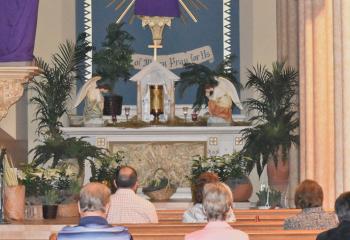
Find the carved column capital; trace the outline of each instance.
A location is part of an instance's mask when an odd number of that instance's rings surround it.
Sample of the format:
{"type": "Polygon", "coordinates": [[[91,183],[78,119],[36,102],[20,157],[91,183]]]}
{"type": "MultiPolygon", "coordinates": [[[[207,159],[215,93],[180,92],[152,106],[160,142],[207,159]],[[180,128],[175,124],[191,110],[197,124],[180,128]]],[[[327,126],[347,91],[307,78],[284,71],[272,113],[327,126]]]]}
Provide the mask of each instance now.
{"type": "Polygon", "coordinates": [[[37,75],[39,71],[37,67],[0,67],[0,120],[2,120],[7,114],[10,107],[18,101],[23,94],[23,84],[27,82],[36,75],[37,75]]]}

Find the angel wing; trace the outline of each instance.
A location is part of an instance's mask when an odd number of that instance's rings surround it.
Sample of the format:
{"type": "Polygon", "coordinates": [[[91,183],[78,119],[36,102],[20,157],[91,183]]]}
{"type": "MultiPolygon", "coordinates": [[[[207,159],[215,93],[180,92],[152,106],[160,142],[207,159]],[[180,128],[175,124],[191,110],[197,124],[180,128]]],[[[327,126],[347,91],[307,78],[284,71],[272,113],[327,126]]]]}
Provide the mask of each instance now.
{"type": "Polygon", "coordinates": [[[214,78],[218,81],[218,85],[217,88],[224,92],[230,97],[232,101],[238,108],[242,110],[243,108],[242,104],[241,103],[236,89],[234,85],[228,79],[221,77],[218,77],[214,78]]]}
{"type": "Polygon", "coordinates": [[[87,94],[92,88],[96,88],[96,82],[100,80],[101,78],[100,76],[97,76],[93,77],[86,82],[80,90],[78,94],[75,102],[74,107],[75,108],[83,101],[87,94]]]}

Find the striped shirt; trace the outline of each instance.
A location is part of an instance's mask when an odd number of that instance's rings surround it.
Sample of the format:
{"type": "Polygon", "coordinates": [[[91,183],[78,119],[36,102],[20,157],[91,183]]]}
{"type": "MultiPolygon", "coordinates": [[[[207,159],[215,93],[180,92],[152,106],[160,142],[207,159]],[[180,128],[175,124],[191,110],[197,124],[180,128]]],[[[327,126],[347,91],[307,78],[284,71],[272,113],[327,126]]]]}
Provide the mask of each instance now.
{"type": "Polygon", "coordinates": [[[131,189],[127,189],[121,188],[123,189],[118,189],[116,193],[111,196],[111,205],[108,214],[107,219],[110,224],[129,223],[158,223],[158,218],[155,207],[152,203],[145,199],[139,196],[131,189]]]}

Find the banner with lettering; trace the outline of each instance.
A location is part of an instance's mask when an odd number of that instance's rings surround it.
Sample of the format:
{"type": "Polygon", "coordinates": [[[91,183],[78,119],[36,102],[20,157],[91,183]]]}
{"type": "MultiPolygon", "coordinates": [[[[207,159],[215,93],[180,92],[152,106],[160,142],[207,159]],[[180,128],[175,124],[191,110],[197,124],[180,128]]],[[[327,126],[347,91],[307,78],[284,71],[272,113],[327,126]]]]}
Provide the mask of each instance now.
{"type": "MultiPolygon", "coordinates": [[[[161,55],[157,56],[158,62],[168,69],[178,69],[183,67],[185,63],[194,63],[199,64],[207,61],[211,63],[214,61],[214,57],[212,49],[210,46],[205,46],[185,52],[183,52],[167,55],[161,55]]],[[[149,55],[139,54],[133,54],[132,58],[133,62],[134,69],[141,69],[146,66],[153,61],[153,56],[149,55]]]]}

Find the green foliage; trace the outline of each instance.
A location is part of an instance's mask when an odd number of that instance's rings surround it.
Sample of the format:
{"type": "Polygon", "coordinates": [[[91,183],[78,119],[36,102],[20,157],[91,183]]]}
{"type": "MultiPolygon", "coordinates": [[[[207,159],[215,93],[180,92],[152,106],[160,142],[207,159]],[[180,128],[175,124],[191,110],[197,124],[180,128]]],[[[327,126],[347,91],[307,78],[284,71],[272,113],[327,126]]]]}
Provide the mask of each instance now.
{"type": "Polygon", "coordinates": [[[58,192],[56,191],[58,190],[51,189],[46,191],[45,192],[42,199],[43,205],[55,205],[59,203],[60,196],[58,192]]]}
{"type": "Polygon", "coordinates": [[[263,188],[263,189],[256,193],[256,194],[258,197],[257,207],[258,206],[270,206],[273,208],[282,206],[281,205],[281,196],[282,196],[281,192],[273,189],[267,188],[263,188]],[[269,197],[268,202],[267,201],[267,196],[269,197]]]}
{"type": "Polygon", "coordinates": [[[121,79],[127,80],[130,76],[130,71],[132,68],[132,56],[133,50],[131,47],[133,39],[134,40],[133,36],[126,31],[122,30],[123,24],[112,23],[108,26],[107,30],[107,34],[100,50],[95,53],[93,57],[93,62],[96,66],[96,71],[102,78],[98,84],[108,87],[112,92],[117,81],[121,79]]]}
{"type": "Polygon", "coordinates": [[[102,158],[100,158],[93,160],[88,160],[90,161],[91,171],[92,175],[90,179],[90,182],[107,182],[110,188],[111,187],[112,189],[114,179],[117,172],[124,159],[124,157],[123,152],[115,152],[117,153],[112,153],[104,155],[102,158]]]}
{"type": "Polygon", "coordinates": [[[232,154],[227,154],[220,156],[203,157],[199,156],[194,156],[191,170],[191,174],[190,179],[192,182],[199,177],[200,174],[204,172],[211,172],[215,173],[219,176],[220,180],[224,182],[229,178],[240,178],[244,176],[248,176],[254,166],[254,162],[250,158],[243,155],[239,152],[236,152],[232,154]]]}
{"type": "Polygon", "coordinates": [[[35,167],[31,164],[27,164],[19,174],[21,182],[26,188],[26,196],[31,197],[44,199],[46,193],[53,191],[58,193],[60,198],[56,201],[63,201],[65,197],[61,193],[68,191],[74,183],[76,177],[74,173],[69,172],[69,168],[52,168],[44,169],[46,168],[35,167]]]}
{"type": "Polygon", "coordinates": [[[218,84],[217,80],[215,80],[215,77],[221,76],[226,78],[234,84],[237,89],[241,88],[240,84],[236,77],[237,73],[232,67],[232,63],[234,59],[234,56],[231,57],[223,61],[213,70],[206,66],[201,64],[192,64],[194,63],[185,64],[185,69],[180,75],[180,81],[176,82],[176,86],[179,90],[181,98],[185,92],[188,88],[193,86],[197,86],[196,96],[195,101],[193,104],[193,108],[197,111],[201,109],[203,105],[206,106],[208,105],[208,100],[205,95],[205,89],[210,86],[217,86],[218,84]]]}
{"type": "Polygon", "coordinates": [[[64,161],[65,159],[76,158],[78,162],[79,166],[79,171],[78,175],[80,178],[83,174],[85,166],[85,161],[92,158],[96,158],[104,156],[103,150],[83,140],[83,137],[79,138],[72,137],[68,138],[64,138],[60,135],[54,137],[45,139],[43,143],[38,145],[30,151],[34,151],[34,156],[32,164],[35,168],[40,165],[45,164],[52,159],[51,167],[54,168],[57,166],[60,161],[64,161]]]}
{"type": "Polygon", "coordinates": [[[162,168],[158,168],[154,173],[154,177],[152,179],[148,179],[146,182],[147,186],[142,189],[143,192],[150,192],[159,190],[169,186],[176,187],[177,184],[176,184],[170,180],[167,176],[168,175],[166,171],[162,168]]]}
{"type": "Polygon", "coordinates": [[[272,66],[272,72],[265,67],[259,65],[248,71],[248,80],[246,87],[254,90],[258,95],[257,99],[250,98],[245,103],[249,111],[257,115],[250,118],[253,127],[242,130],[243,138],[245,144],[242,151],[246,155],[251,157],[256,163],[257,167],[257,171],[260,176],[269,159],[273,159],[276,165],[280,156],[284,159],[288,159],[288,153],[292,144],[298,144],[299,135],[295,133],[299,125],[299,120],[296,114],[297,107],[293,100],[296,95],[298,87],[298,72],[293,68],[285,66],[285,63],[275,62],[272,66]]]}
{"type": "Polygon", "coordinates": [[[68,100],[69,100],[72,87],[75,81],[79,78],[82,71],[83,62],[87,54],[92,48],[86,40],[86,34],[81,34],[78,38],[75,44],[70,41],[66,41],[64,44],[60,44],[58,53],[53,54],[51,64],[45,61],[41,58],[35,58],[35,63],[41,70],[41,74],[31,82],[31,88],[34,92],[34,96],[30,100],[30,102],[36,105],[35,119],[38,123],[37,134],[53,137],[61,133],[59,129],[62,125],[60,119],[67,111],[66,105],[68,100]]]}

